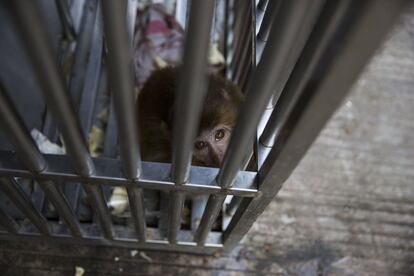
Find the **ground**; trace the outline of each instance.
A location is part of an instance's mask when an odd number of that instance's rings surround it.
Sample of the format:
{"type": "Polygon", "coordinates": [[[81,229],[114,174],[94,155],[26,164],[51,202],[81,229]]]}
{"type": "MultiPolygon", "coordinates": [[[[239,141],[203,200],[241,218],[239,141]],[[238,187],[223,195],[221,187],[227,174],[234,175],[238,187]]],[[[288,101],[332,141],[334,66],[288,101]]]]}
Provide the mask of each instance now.
{"type": "Polygon", "coordinates": [[[75,275],[75,267],[82,267],[87,275],[278,275],[414,275],[414,58],[414,10],[412,5],[398,22],[395,28],[353,88],[349,97],[335,114],[303,160],[265,212],[254,225],[240,245],[228,255],[208,256],[147,251],[147,252],[116,248],[67,245],[48,243],[0,242],[0,275],[75,275]]]}

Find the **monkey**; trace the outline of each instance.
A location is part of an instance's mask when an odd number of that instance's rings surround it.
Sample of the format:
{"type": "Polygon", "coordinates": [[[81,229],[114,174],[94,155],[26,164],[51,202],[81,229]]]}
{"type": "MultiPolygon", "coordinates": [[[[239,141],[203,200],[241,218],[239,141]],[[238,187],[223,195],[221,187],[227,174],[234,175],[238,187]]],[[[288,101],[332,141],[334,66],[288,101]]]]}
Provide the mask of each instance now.
{"type": "MultiPolygon", "coordinates": [[[[142,156],[142,160],[147,161],[166,162],[170,164],[172,155],[172,140],[174,113],[174,104],[177,87],[177,78],[179,69],[175,67],[166,67],[166,68],[154,71],[144,84],[142,89],[137,98],[137,105],[138,127],[140,134],[140,145],[142,156]]],[[[236,122],[238,110],[244,98],[240,90],[236,85],[217,74],[208,73],[208,86],[201,113],[199,126],[193,145],[192,165],[210,167],[220,167],[229,143],[232,131],[236,122]]],[[[167,214],[169,197],[166,192],[159,192],[161,214],[167,214]]],[[[207,200],[206,196],[197,196],[192,199],[192,205],[204,206],[207,200]]],[[[161,216],[158,224],[162,232],[166,234],[167,216],[161,216]]],[[[201,218],[202,213],[191,213],[191,224],[198,224],[201,218]]]]}
{"type": "MultiPolygon", "coordinates": [[[[143,161],[170,163],[172,156],[172,141],[174,110],[174,104],[177,86],[178,67],[166,67],[154,71],[145,82],[137,98],[137,121],[139,133],[139,142],[141,153],[141,157],[143,161]]],[[[236,85],[218,74],[208,73],[208,87],[201,113],[199,127],[193,145],[192,166],[220,167],[229,143],[232,131],[235,124],[239,108],[244,100],[244,96],[236,85]]],[[[111,197],[110,205],[117,206],[112,214],[121,215],[127,207],[125,202],[127,195],[124,188],[119,187],[114,190],[111,197]]],[[[162,201],[166,201],[167,196],[161,192],[162,201]]]]}
{"type": "MultiPolygon", "coordinates": [[[[175,92],[177,88],[177,77],[178,71],[177,67],[168,67],[154,71],[147,80],[138,96],[137,103],[137,107],[138,127],[140,131],[140,146],[142,154],[143,161],[171,162],[172,144],[172,137],[174,109],[175,92]]],[[[201,118],[196,138],[193,145],[192,165],[210,167],[220,167],[230,140],[231,133],[236,121],[239,107],[243,100],[243,95],[236,85],[217,74],[209,73],[208,80],[208,88],[201,114],[201,118]]]]}

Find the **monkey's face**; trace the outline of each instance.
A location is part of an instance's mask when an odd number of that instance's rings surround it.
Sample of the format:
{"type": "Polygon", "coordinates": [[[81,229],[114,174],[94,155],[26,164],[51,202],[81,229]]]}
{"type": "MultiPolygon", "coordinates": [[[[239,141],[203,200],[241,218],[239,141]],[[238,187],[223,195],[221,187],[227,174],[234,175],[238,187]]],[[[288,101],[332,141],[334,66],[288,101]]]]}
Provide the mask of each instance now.
{"type": "Polygon", "coordinates": [[[219,124],[211,129],[203,130],[195,140],[193,156],[193,160],[192,164],[199,166],[216,167],[220,167],[229,142],[232,129],[232,127],[224,124],[219,124]]]}

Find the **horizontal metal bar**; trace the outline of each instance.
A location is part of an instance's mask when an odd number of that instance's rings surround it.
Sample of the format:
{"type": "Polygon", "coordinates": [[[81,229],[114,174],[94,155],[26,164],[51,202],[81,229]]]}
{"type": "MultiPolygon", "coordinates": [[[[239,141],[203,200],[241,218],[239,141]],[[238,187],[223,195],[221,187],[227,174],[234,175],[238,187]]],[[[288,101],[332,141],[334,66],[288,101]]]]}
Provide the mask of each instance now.
{"type": "Polygon", "coordinates": [[[47,170],[39,174],[34,174],[27,170],[24,165],[20,162],[15,153],[8,151],[0,151],[0,175],[27,177],[36,179],[69,181],[73,183],[85,181],[90,184],[100,185],[99,184],[118,186],[125,186],[129,185],[139,188],[153,189],[169,191],[181,191],[191,193],[202,193],[234,195],[245,197],[252,197],[256,196],[256,172],[246,171],[239,172],[233,187],[227,189],[223,189],[213,183],[220,169],[214,168],[201,167],[191,166],[189,182],[184,185],[176,185],[171,181],[169,173],[171,165],[167,164],[150,162],[142,162],[142,174],[139,181],[133,181],[126,179],[122,173],[122,165],[120,161],[116,159],[104,158],[93,158],[94,165],[96,168],[96,174],[86,179],[75,172],[70,162],[70,157],[63,155],[51,155],[47,154],[43,155],[49,165],[47,170]]]}
{"type": "MultiPolygon", "coordinates": [[[[140,242],[135,238],[135,234],[132,229],[122,226],[115,226],[114,228],[117,234],[117,238],[110,240],[102,239],[99,235],[99,230],[95,224],[81,224],[87,234],[85,238],[78,238],[69,236],[65,228],[57,222],[50,222],[52,235],[46,238],[49,241],[65,244],[95,245],[112,246],[137,249],[174,251],[203,254],[213,254],[222,250],[221,237],[221,232],[211,232],[204,247],[200,247],[194,242],[192,242],[192,233],[188,230],[184,230],[180,231],[179,236],[180,241],[174,244],[169,244],[167,240],[163,240],[162,233],[156,228],[148,228],[147,234],[149,238],[146,242],[140,242]]],[[[0,232],[0,240],[22,240],[38,242],[45,241],[44,237],[37,234],[33,226],[25,224],[20,227],[19,235],[12,235],[0,232]]]]}
{"type": "MultiPolygon", "coordinates": [[[[384,38],[407,1],[402,0],[396,1],[380,0],[376,1],[356,1],[344,2],[328,1],[314,31],[323,30],[331,24],[338,24],[329,41],[329,45],[324,51],[307,85],[306,93],[302,93],[288,118],[280,129],[283,134],[272,149],[260,170],[260,197],[249,199],[243,199],[240,205],[223,235],[225,249],[229,250],[235,246],[247,232],[255,220],[265,209],[272,200],[302,158],[343,99],[371,56],[384,38]],[[338,12],[344,5],[348,6],[345,13],[338,12]],[[339,15],[339,19],[334,17],[339,15]]],[[[319,33],[312,33],[310,40],[319,38],[319,33]]],[[[304,51],[308,51],[307,46],[304,51]]]]}
{"type": "Polygon", "coordinates": [[[47,236],[50,235],[49,229],[48,227],[48,223],[44,216],[37,210],[30,199],[22,189],[18,183],[13,178],[9,177],[0,177],[0,188],[7,196],[18,208],[35,226],[42,234],[47,236]]]}
{"type": "Polygon", "coordinates": [[[18,232],[19,225],[16,222],[16,221],[5,212],[1,209],[0,210],[0,225],[7,231],[12,234],[17,234],[18,232]]]}

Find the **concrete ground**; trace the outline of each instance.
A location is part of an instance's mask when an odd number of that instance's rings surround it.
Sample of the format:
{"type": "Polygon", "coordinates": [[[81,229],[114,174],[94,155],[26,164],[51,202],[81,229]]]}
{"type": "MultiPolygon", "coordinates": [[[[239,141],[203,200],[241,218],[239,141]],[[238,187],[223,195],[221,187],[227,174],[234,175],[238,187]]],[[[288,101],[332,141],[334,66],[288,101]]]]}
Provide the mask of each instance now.
{"type": "Polygon", "coordinates": [[[0,275],[75,275],[75,266],[82,267],[88,275],[279,275],[414,275],[414,16],[414,10],[412,6],[401,19],[385,44],[379,51],[354,87],[348,99],[337,112],[265,213],[259,218],[242,243],[231,254],[224,256],[209,256],[156,252],[138,252],[125,249],[63,245],[48,243],[0,242],[0,275]]]}

